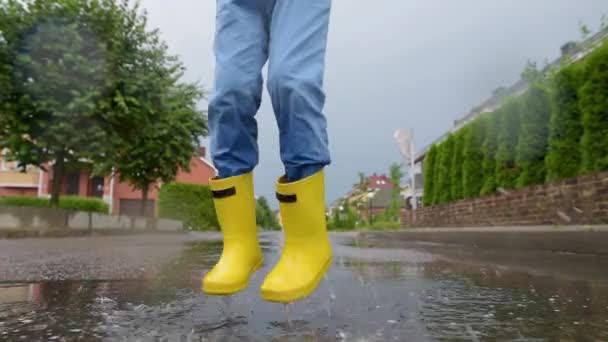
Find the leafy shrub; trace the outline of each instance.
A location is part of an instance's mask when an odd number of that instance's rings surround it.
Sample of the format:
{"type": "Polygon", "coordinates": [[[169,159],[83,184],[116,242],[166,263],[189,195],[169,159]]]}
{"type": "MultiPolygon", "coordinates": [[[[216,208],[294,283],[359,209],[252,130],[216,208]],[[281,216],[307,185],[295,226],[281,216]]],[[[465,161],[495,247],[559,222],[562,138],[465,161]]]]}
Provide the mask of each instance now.
{"type": "Polygon", "coordinates": [[[585,74],[587,78],[585,83],[579,91],[580,97],[580,106],[583,116],[582,122],[584,131],[581,143],[582,160],[581,171],[584,173],[588,173],[608,170],[608,43],[606,43],[600,48],[594,52],[587,62],[585,70],[585,74]]]}
{"type": "Polygon", "coordinates": [[[458,200],[463,198],[463,170],[464,148],[466,133],[468,127],[467,125],[454,134],[455,141],[454,146],[454,153],[453,153],[450,171],[450,176],[451,194],[452,200],[458,200]]]}
{"type": "MultiPolygon", "coordinates": [[[[61,196],[60,201],[59,208],[68,210],[92,212],[105,213],[109,213],[109,207],[107,203],[100,199],[74,196],[61,196]]],[[[0,205],[30,207],[50,207],[50,200],[47,198],[20,196],[15,196],[13,197],[6,197],[0,198],[0,205]]]]}
{"type": "Polygon", "coordinates": [[[482,168],[483,158],[483,148],[484,134],[482,121],[479,118],[471,123],[465,139],[463,175],[464,193],[464,198],[476,197],[479,195],[483,182],[483,172],[482,168]]]}
{"type": "Polygon", "coordinates": [[[423,205],[428,206],[434,204],[435,182],[434,183],[435,173],[435,165],[436,163],[438,150],[436,145],[430,146],[430,148],[424,160],[423,166],[424,188],[423,205]]]}
{"type": "Polygon", "coordinates": [[[552,92],[552,111],[550,123],[549,144],[549,151],[546,159],[547,175],[547,180],[551,181],[574,176],[578,174],[581,162],[581,138],[583,133],[583,129],[579,104],[578,90],[581,85],[581,74],[580,69],[575,65],[563,69],[558,72],[553,79],[552,92]]]}
{"type": "Polygon", "coordinates": [[[196,230],[219,230],[219,225],[216,215],[211,192],[209,187],[200,185],[175,182],[163,185],[160,190],[158,202],[159,216],[163,218],[173,219],[182,221],[186,227],[196,230]]]}
{"type": "Polygon", "coordinates": [[[436,162],[438,171],[437,180],[437,188],[435,188],[435,203],[443,203],[448,202],[452,199],[451,178],[451,171],[454,149],[455,140],[453,135],[451,133],[446,140],[440,145],[438,157],[436,162]]]}
{"type": "Polygon", "coordinates": [[[498,121],[499,117],[498,113],[490,113],[483,117],[484,132],[483,155],[483,162],[482,166],[483,172],[483,179],[484,179],[480,193],[482,195],[490,194],[495,192],[497,187],[495,174],[497,145],[498,121]]]}
{"type": "Polygon", "coordinates": [[[498,124],[495,179],[496,181],[496,186],[506,189],[514,188],[519,174],[519,169],[516,164],[517,149],[516,149],[519,138],[521,123],[522,102],[520,98],[512,98],[507,100],[499,111],[495,112],[497,116],[498,124]]]}
{"type": "Polygon", "coordinates": [[[545,182],[546,176],[545,159],[548,149],[549,124],[551,112],[550,100],[547,91],[543,85],[537,83],[532,85],[528,91],[523,96],[524,109],[521,124],[521,129],[517,149],[517,164],[521,168],[521,172],[517,181],[517,186],[526,186],[545,182]]]}

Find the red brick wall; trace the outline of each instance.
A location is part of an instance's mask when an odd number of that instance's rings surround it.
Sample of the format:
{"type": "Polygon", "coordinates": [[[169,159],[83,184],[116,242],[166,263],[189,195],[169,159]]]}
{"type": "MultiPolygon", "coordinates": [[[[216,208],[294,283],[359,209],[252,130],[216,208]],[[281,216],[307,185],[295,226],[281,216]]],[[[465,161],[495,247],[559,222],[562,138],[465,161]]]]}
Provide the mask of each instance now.
{"type": "Polygon", "coordinates": [[[573,224],[603,224],[608,223],[608,172],[592,175],[588,175],[548,184],[510,190],[503,194],[496,194],[468,200],[463,200],[441,205],[419,208],[415,213],[416,222],[413,222],[413,211],[407,210],[403,215],[403,221],[406,225],[424,227],[491,226],[573,224]]]}

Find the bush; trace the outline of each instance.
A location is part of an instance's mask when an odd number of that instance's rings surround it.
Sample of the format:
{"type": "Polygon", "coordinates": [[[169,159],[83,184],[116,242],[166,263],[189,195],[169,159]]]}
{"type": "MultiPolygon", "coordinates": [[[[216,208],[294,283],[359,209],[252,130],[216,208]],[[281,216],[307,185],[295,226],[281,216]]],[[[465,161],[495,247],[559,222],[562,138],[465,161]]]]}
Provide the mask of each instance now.
{"type": "Polygon", "coordinates": [[[454,137],[451,133],[446,140],[440,145],[438,157],[436,162],[438,172],[435,193],[435,203],[443,203],[448,202],[452,199],[451,182],[451,171],[455,142],[454,137]]]}
{"type": "Polygon", "coordinates": [[[517,163],[522,170],[517,181],[517,186],[525,186],[543,183],[546,177],[545,159],[548,149],[548,142],[549,124],[551,109],[549,97],[545,88],[543,85],[536,83],[531,86],[527,93],[523,95],[524,111],[524,115],[522,116],[521,127],[517,149],[517,163]]]}
{"type": "Polygon", "coordinates": [[[497,143],[498,123],[499,113],[489,113],[482,118],[483,122],[484,130],[483,157],[482,170],[483,168],[483,179],[484,179],[480,193],[482,195],[490,194],[495,192],[497,187],[496,179],[495,175],[497,143]]]}
{"type": "Polygon", "coordinates": [[[581,169],[582,173],[590,173],[608,170],[608,43],[606,43],[590,57],[586,65],[585,75],[588,77],[584,85],[580,90],[580,106],[583,117],[583,135],[581,143],[582,160],[581,169]]]}
{"type": "Polygon", "coordinates": [[[553,79],[553,89],[551,98],[552,106],[552,111],[550,123],[549,144],[549,151],[546,160],[547,176],[547,180],[550,181],[576,176],[580,170],[581,158],[580,143],[583,132],[579,102],[578,90],[581,85],[581,74],[580,69],[575,65],[559,70],[553,79]]]}
{"type": "Polygon", "coordinates": [[[219,225],[216,215],[211,192],[209,187],[200,185],[175,182],[163,185],[160,190],[158,202],[159,216],[163,218],[174,219],[182,221],[186,227],[196,230],[219,230],[219,225]]]}
{"type": "Polygon", "coordinates": [[[370,227],[368,228],[371,230],[393,230],[402,228],[401,223],[397,221],[391,220],[377,220],[379,221],[374,221],[370,227]]]}
{"type": "MultiPolygon", "coordinates": [[[[107,203],[100,199],[74,196],[61,196],[60,201],[59,208],[67,210],[92,212],[105,213],[109,213],[109,207],[107,203]]],[[[50,199],[46,198],[19,196],[7,197],[0,198],[0,205],[30,207],[50,207],[50,199]]]]}
{"type": "Polygon", "coordinates": [[[424,160],[423,167],[424,186],[423,205],[428,206],[434,204],[434,189],[435,185],[434,181],[435,175],[435,167],[437,156],[437,146],[433,144],[430,148],[424,160]]]}
{"type": "Polygon", "coordinates": [[[497,187],[501,187],[505,189],[515,188],[516,182],[519,175],[519,169],[516,164],[516,149],[520,131],[521,121],[522,104],[520,98],[513,98],[506,101],[501,109],[494,114],[497,115],[498,123],[495,179],[497,187]]]}
{"type": "Polygon", "coordinates": [[[483,174],[481,166],[483,162],[483,152],[482,147],[484,139],[483,125],[481,120],[477,119],[471,123],[466,135],[464,148],[463,177],[464,186],[463,191],[465,198],[475,197],[479,195],[483,182],[483,174]]]}
{"type": "Polygon", "coordinates": [[[463,162],[464,156],[463,152],[464,148],[466,133],[468,126],[467,125],[454,134],[454,140],[455,138],[454,147],[454,152],[452,158],[450,170],[450,174],[451,196],[453,200],[458,200],[463,198],[463,162]]]}

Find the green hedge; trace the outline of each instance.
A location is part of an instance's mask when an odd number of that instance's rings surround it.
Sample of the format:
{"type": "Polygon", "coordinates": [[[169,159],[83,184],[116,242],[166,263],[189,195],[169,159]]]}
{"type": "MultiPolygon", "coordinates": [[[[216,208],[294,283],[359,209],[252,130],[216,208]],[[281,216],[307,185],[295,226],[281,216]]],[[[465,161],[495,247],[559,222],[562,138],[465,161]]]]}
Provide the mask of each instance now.
{"type": "MultiPolygon", "coordinates": [[[[100,199],[96,198],[90,198],[74,196],[61,196],[60,201],[59,208],[68,210],[107,213],[109,212],[109,207],[107,203],[100,199]]],[[[16,196],[14,197],[4,197],[0,198],[0,205],[29,207],[50,207],[50,199],[44,198],[21,196],[16,196]]]]}
{"type": "Polygon", "coordinates": [[[582,174],[607,171],[608,165],[608,41],[582,60],[556,71],[547,77],[534,77],[528,90],[520,96],[507,99],[500,108],[491,113],[486,113],[451,135],[442,143],[431,146],[424,161],[424,205],[432,205],[462,198],[469,198],[492,193],[500,189],[507,189],[558,180],[582,174]]]}
{"type": "Polygon", "coordinates": [[[435,176],[435,169],[437,157],[438,149],[437,145],[432,145],[427,153],[423,163],[424,190],[423,204],[427,206],[430,205],[435,204],[435,184],[434,180],[435,176]]]}
{"type": "Polygon", "coordinates": [[[163,185],[159,192],[158,204],[159,216],[163,218],[174,219],[182,221],[186,227],[195,230],[219,230],[219,225],[216,215],[211,192],[209,187],[194,184],[180,183],[175,182],[163,185]]]}

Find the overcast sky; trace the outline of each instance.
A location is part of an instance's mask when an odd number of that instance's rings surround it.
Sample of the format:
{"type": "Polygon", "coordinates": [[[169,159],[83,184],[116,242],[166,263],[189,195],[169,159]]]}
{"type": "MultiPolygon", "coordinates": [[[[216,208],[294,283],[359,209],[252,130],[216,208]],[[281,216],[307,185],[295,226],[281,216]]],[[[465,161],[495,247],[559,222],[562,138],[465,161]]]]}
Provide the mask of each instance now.
{"type": "MultiPolygon", "coordinates": [[[[325,83],[327,95],[326,111],[333,163],[327,171],[327,200],[332,201],[347,191],[356,180],[358,171],[384,173],[391,163],[401,160],[392,135],[398,127],[415,129],[417,147],[424,146],[449,129],[454,120],[468,113],[471,108],[488,97],[495,88],[516,82],[528,59],[541,62],[558,57],[560,47],[565,41],[580,39],[579,21],[596,31],[603,13],[608,15],[608,0],[334,0],[329,42],[325,83]]],[[[142,6],[148,10],[151,25],[160,29],[172,52],[179,55],[187,68],[186,79],[200,81],[208,90],[212,89],[214,64],[212,47],[215,21],[215,0],[141,0],[142,6]]],[[[260,164],[256,171],[256,193],[274,199],[274,181],[283,171],[278,148],[278,132],[266,92],[258,118],[259,124],[260,164]]]]}

